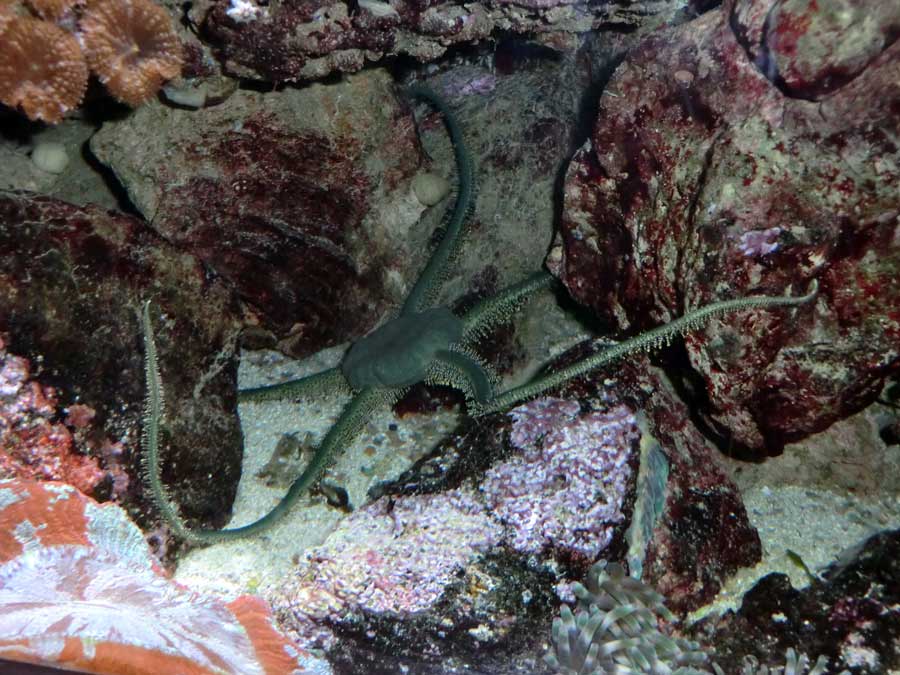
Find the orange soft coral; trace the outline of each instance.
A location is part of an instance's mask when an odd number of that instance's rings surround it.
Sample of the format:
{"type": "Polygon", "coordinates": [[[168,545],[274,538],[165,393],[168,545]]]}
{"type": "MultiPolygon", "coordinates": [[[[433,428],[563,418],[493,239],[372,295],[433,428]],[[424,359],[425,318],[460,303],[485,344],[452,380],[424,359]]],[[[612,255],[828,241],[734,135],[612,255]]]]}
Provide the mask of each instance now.
{"type": "Polygon", "coordinates": [[[78,0],[26,0],[26,4],[40,17],[49,21],[57,21],[63,18],[76,4],[78,0]]]}
{"type": "Polygon", "coordinates": [[[114,97],[132,106],[137,106],[153,96],[165,80],[179,76],[181,67],[181,46],[171,18],[165,9],[147,0],[100,0],[90,5],[80,23],[80,29],[88,64],[114,97]]]}
{"type": "Polygon", "coordinates": [[[86,87],[89,72],[76,37],[54,24],[28,17],[14,17],[6,19],[0,42],[0,102],[13,107],[20,107],[28,117],[54,123],[60,121],[65,113],[80,104],[86,87]]]}
{"type": "Polygon", "coordinates": [[[0,0],[0,35],[1,37],[5,29],[15,17],[15,13],[13,5],[10,0],[0,0]]]}
{"type": "Polygon", "coordinates": [[[114,97],[134,107],[149,100],[165,81],[180,75],[182,56],[181,44],[170,16],[166,10],[149,0],[92,0],[82,14],[79,0],[0,0],[0,103],[19,108],[31,119],[55,123],[80,103],[85,91],[90,67],[114,97]]]}

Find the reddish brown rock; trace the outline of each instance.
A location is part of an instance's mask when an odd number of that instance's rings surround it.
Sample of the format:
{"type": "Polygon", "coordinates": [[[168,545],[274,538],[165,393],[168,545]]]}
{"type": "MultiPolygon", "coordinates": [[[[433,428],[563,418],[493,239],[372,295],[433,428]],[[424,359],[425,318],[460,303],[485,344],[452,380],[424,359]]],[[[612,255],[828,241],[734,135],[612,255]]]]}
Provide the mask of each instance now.
{"type": "MultiPolygon", "coordinates": [[[[139,319],[142,301],[151,299],[166,398],[165,441],[163,475],[186,516],[221,525],[228,516],[239,476],[242,444],[235,408],[236,344],[241,325],[235,298],[220,280],[210,277],[197,258],[174,249],[138,219],[91,206],[81,207],[24,192],[0,192],[0,329],[10,352],[27,357],[33,365],[31,386],[52,387],[60,405],[76,411],[72,424],[78,451],[96,455],[110,469],[110,458],[122,463],[116,470],[128,470],[128,502],[140,494],[140,424],[145,394],[143,347],[139,319]],[[90,406],[92,431],[83,425],[86,411],[78,406],[90,406]]],[[[17,451],[25,451],[28,437],[17,440],[17,451]]],[[[71,473],[50,474],[44,478],[72,478],[71,473]]],[[[45,452],[37,460],[46,463],[56,460],[45,452]]],[[[44,410],[32,404],[31,417],[44,410]]]]}
{"type": "Polygon", "coordinates": [[[388,57],[407,56],[424,63],[439,58],[453,45],[474,43],[497,35],[527,34],[554,48],[576,47],[580,35],[601,27],[613,27],[624,33],[650,29],[672,18],[682,7],[696,4],[679,0],[648,0],[593,3],[582,0],[504,0],[500,2],[461,2],[454,0],[335,1],[269,3],[257,0],[206,0],[194,4],[191,13],[193,20],[203,27],[203,35],[215,46],[228,72],[243,77],[279,82],[320,78],[335,72],[356,72],[368,64],[388,57]]]}
{"type": "Polygon", "coordinates": [[[163,237],[194,256],[233,286],[258,325],[273,336],[284,352],[299,356],[364,334],[386,310],[403,299],[410,251],[403,237],[425,208],[414,196],[409,182],[424,163],[409,105],[398,97],[386,73],[366,73],[341,84],[265,94],[240,90],[219,106],[195,111],[182,111],[146,106],[119,124],[107,124],[91,141],[91,150],[112,168],[126,187],[136,207],[163,237]],[[139,130],[153,126],[156,135],[148,142],[139,130]]]}
{"type": "Polygon", "coordinates": [[[721,589],[727,578],[743,567],[751,567],[762,558],[762,547],[758,533],[751,524],[739,490],[717,461],[718,452],[690,420],[690,412],[658,371],[650,370],[640,379],[642,392],[652,391],[645,408],[653,434],[662,447],[670,466],[670,474],[665,505],[659,524],[647,549],[643,579],[666,596],[668,606],[676,612],[691,611],[711,601],[721,589]]]}
{"type": "MultiPolygon", "coordinates": [[[[791,3],[751,3],[726,6],[679,27],[651,35],[619,67],[600,100],[597,122],[590,141],[575,156],[566,178],[564,216],[551,262],[574,297],[620,331],[637,332],[715,300],[755,294],[802,293],[815,277],[822,289],[815,305],[792,311],[752,311],[724,317],[685,339],[690,362],[705,382],[706,396],[698,399],[699,414],[730,448],[777,453],[785,443],[822,429],[874,400],[886,376],[900,367],[900,200],[897,139],[900,107],[900,42],[882,44],[881,52],[873,53],[874,38],[850,42],[834,59],[856,64],[840,82],[823,74],[836,65],[807,51],[786,52],[778,67],[794,83],[808,82],[823,99],[816,104],[787,94],[748,55],[733,29],[799,10],[791,3]]],[[[816,5],[822,14],[842,8],[839,0],[823,0],[816,5]]],[[[831,25],[815,16],[809,26],[831,25]]],[[[885,34],[886,23],[870,34],[885,34]]]]}
{"type": "Polygon", "coordinates": [[[863,0],[790,0],[736,0],[731,3],[730,22],[738,41],[763,74],[789,96],[819,100],[853,80],[895,40],[897,28],[900,23],[900,4],[893,2],[870,3],[863,0]]]}

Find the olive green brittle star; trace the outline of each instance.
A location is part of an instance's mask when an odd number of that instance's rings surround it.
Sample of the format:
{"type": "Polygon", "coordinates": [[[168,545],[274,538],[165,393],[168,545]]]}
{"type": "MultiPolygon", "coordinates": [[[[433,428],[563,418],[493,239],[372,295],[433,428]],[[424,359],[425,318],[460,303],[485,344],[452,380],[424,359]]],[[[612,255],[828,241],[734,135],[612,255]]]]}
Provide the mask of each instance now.
{"type": "Polygon", "coordinates": [[[444,101],[427,89],[416,88],[410,91],[442,113],[453,147],[458,177],[455,203],[446,224],[443,236],[397,316],[353,344],[339,366],[297,380],[239,391],[240,402],[300,398],[344,391],[353,395],[314,452],[312,459],[276,506],[264,516],[247,525],[225,530],[192,530],[184,522],[161,482],[158,442],[162,413],[162,393],[148,303],[144,305],[142,317],[148,390],[144,440],[147,480],[162,515],[178,535],[195,542],[211,543],[259,533],[283,518],[303,493],[317,482],[334,456],[356,438],[375,409],[398,401],[413,383],[448,384],[465,392],[469,413],[482,414],[503,410],[522,400],[532,398],[571,379],[632,353],[653,350],[677,335],[699,327],[714,316],[742,309],[800,305],[814,299],[817,287],[814,280],[806,296],[757,296],[717,302],[691,311],[680,318],[608,348],[570,366],[537,378],[523,386],[494,395],[495,375],[471,352],[471,346],[498,324],[505,322],[527,298],[555,282],[547,272],[538,272],[474,306],[461,317],[446,307],[434,305],[450,268],[459,253],[473,194],[473,168],[458,125],[444,101]]]}

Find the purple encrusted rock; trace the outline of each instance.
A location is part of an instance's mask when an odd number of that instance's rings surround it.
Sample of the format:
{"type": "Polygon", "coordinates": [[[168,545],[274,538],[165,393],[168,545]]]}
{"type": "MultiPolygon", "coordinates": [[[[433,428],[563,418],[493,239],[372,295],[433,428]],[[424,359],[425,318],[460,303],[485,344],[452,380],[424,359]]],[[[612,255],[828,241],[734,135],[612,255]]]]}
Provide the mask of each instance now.
{"type": "MultiPolygon", "coordinates": [[[[588,565],[615,540],[621,544],[634,488],[634,463],[638,433],[633,412],[624,405],[599,405],[597,410],[582,412],[579,402],[552,398],[535,400],[491,420],[494,430],[510,428],[511,443],[497,453],[482,444],[479,429],[458,441],[469,475],[460,484],[425,494],[388,494],[350,514],[323,543],[304,554],[286,583],[269,597],[282,623],[302,646],[331,648],[333,654],[360,653],[359,634],[366,634],[369,656],[396,665],[416,656],[438,663],[454,657],[460,663],[483,666],[473,649],[502,646],[517,653],[538,637],[529,627],[535,621],[545,622],[544,605],[551,597],[550,574],[535,562],[559,559],[588,565]],[[419,635],[418,647],[396,644],[396,635],[419,635]],[[471,458],[476,454],[489,455],[492,464],[483,472],[471,458]]],[[[537,653],[533,648],[519,656],[537,653]]]]}
{"type": "Polygon", "coordinates": [[[578,402],[552,398],[541,398],[513,409],[509,414],[513,419],[510,441],[520,452],[488,469],[479,487],[492,513],[511,530],[508,544],[519,553],[535,554],[552,548],[593,560],[611,543],[616,527],[625,520],[624,507],[628,495],[634,488],[632,465],[639,434],[633,413],[622,404],[606,410],[580,414],[578,402]]]}
{"type": "Polygon", "coordinates": [[[443,494],[412,496],[396,500],[385,497],[356,511],[342,522],[323,544],[305,552],[286,582],[272,595],[273,608],[301,643],[313,647],[330,646],[334,640],[328,625],[346,623],[358,615],[412,617],[432,611],[449,586],[476,556],[501,542],[502,528],[489,515],[475,493],[469,490],[455,490],[443,494]]]}

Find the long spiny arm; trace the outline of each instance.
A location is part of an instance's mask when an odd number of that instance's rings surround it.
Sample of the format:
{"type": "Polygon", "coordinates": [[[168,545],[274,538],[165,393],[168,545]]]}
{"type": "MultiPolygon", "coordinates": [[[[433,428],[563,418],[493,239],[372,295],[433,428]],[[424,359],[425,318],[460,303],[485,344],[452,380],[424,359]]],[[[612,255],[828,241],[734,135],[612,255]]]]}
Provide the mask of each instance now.
{"type": "Polygon", "coordinates": [[[446,102],[431,90],[424,87],[416,86],[409,89],[411,95],[424,99],[442,114],[452,143],[457,171],[456,203],[446,223],[444,233],[439,245],[432,255],[403,305],[401,314],[408,314],[422,311],[434,304],[449,271],[448,267],[458,254],[461,244],[461,234],[472,203],[474,188],[474,172],[472,162],[464,143],[462,132],[446,102]]]}
{"type": "Polygon", "coordinates": [[[149,313],[150,301],[144,303],[142,315],[142,329],[145,347],[145,363],[147,394],[143,436],[145,475],[152,495],[162,516],[179,536],[195,542],[210,543],[229,540],[261,532],[276,523],[288,512],[298,499],[321,475],[338,450],[351,444],[375,409],[391,396],[380,390],[370,386],[357,393],[345,407],[338,419],[320,443],[309,463],[276,506],[263,517],[247,525],[225,530],[196,530],[188,527],[167,493],[161,478],[159,447],[159,431],[163,413],[163,391],[159,372],[157,351],[149,313]]]}
{"type": "Polygon", "coordinates": [[[549,374],[536,380],[498,395],[478,413],[484,414],[503,410],[523,400],[532,398],[567,381],[633,353],[657,349],[675,336],[696,329],[715,316],[744,309],[795,306],[810,302],[816,297],[818,290],[817,280],[813,280],[806,295],[797,297],[785,296],[763,296],[749,297],[712,303],[690,312],[667,324],[658,327],[617,344],[560,370],[549,374]]]}
{"type": "Polygon", "coordinates": [[[338,366],[298,379],[276,384],[260,386],[241,390],[238,391],[238,401],[243,402],[256,402],[274,400],[281,400],[323,395],[330,393],[349,393],[350,389],[343,375],[339,366],[338,366]]]}
{"type": "Polygon", "coordinates": [[[318,480],[338,451],[352,443],[374,411],[385,399],[384,393],[372,388],[368,388],[356,394],[345,407],[338,419],[317,447],[312,458],[298,478],[293,482],[285,495],[266,515],[247,525],[221,530],[193,530],[185,529],[178,533],[191,540],[204,543],[212,543],[231,540],[259,533],[280,521],[290,510],[301,496],[318,480]]]}
{"type": "Polygon", "coordinates": [[[178,534],[182,535],[187,529],[177,509],[167,492],[161,479],[159,448],[160,425],[164,412],[164,399],[159,370],[157,350],[150,318],[150,301],[145,301],[142,309],[141,320],[145,351],[145,375],[147,391],[144,410],[142,444],[144,452],[142,460],[143,475],[150,488],[151,494],[163,517],[178,534]]]}
{"type": "Polygon", "coordinates": [[[440,350],[436,352],[425,381],[429,384],[442,384],[451,386],[463,391],[469,401],[477,409],[490,402],[493,396],[494,377],[490,370],[472,353],[457,348],[440,350]]]}
{"type": "Polygon", "coordinates": [[[553,285],[556,279],[544,270],[533,274],[522,281],[501,291],[496,295],[479,302],[462,317],[463,323],[463,344],[470,344],[486,334],[490,330],[497,325],[507,321],[516,310],[532,295],[553,285]]]}

